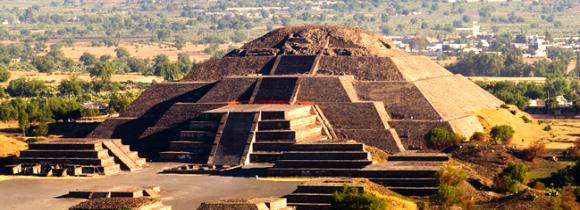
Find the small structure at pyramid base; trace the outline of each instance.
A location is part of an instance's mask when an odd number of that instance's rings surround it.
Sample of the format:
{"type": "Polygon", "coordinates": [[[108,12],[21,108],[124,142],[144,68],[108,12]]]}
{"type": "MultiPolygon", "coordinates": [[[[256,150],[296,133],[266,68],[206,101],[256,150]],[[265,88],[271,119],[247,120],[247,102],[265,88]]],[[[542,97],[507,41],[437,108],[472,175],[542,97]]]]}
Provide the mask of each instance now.
{"type": "Polygon", "coordinates": [[[121,139],[64,138],[62,139],[51,140],[40,142],[30,143],[28,149],[21,152],[20,156],[14,159],[14,165],[7,166],[9,174],[18,175],[40,175],[49,176],[53,175],[62,176],[100,175],[107,175],[117,173],[122,170],[126,170],[131,171],[138,170],[145,165],[145,159],[139,157],[137,152],[131,151],[129,146],[121,144],[121,139]]]}

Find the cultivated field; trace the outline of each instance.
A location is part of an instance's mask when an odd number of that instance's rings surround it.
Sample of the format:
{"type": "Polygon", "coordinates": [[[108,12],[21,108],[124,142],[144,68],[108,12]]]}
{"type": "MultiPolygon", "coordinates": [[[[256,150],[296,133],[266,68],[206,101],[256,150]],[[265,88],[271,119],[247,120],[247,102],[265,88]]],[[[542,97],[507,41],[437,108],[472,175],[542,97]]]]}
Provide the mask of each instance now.
{"type": "MultiPolygon", "coordinates": [[[[209,45],[195,45],[188,43],[180,50],[179,50],[170,44],[165,43],[161,44],[145,44],[133,42],[130,43],[121,43],[119,46],[127,49],[132,56],[140,58],[152,58],[157,55],[162,54],[166,55],[173,61],[177,60],[177,55],[180,53],[185,53],[190,56],[192,60],[198,62],[206,60],[212,56],[203,50],[211,46],[209,45]]],[[[115,58],[115,46],[110,47],[104,46],[96,47],[86,42],[77,42],[71,47],[64,47],[62,48],[66,57],[76,60],[78,60],[83,53],[87,52],[99,57],[103,55],[109,55],[115,58]]],[[[226,50],[230,47],[239,47],[241,44],[221,44],[219,46],[219,50],[226,50]]]]}

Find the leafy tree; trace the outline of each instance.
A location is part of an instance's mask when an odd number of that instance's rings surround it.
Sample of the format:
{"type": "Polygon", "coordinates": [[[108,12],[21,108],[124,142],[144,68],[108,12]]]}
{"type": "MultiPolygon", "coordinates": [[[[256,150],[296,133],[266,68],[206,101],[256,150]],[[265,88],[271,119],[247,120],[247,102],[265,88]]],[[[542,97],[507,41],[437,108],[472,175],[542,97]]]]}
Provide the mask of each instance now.
{"type": "Polygon", "coordinates": [[[103,81],[110,81],[112,76],[115,71],[115,68],[112,62],[108,61],[101,61],[96,64],[93,68],[89,69],[89,73],[92,78],[98,78],[102,80],[103,81]]]}
{"type": "Polygon", "coordinates": [[[56,68],[56,64],[54,58],[49,56],[36,56],[32,58],[31,64],[40,72],[51,72],[56,68]]]}
{"type": "Polygon", "coordinates": [[[120,47],[115,49],[116,55],[117,58],[120,59],[124,59],[130,57],[130,53],[129,52],[126,48],[120,47]]]}
{"type": "Polygon", "coordinates": [[[6,90],[10,96],[15,97],[36,97],[46,95],[50,95],[50,91],[49,87],[45,85],[43,81],[36,79],[32,79],[21,78],[10,81],[8,86],[6,90]]]}
{"type": "Polygon", "coordinates": [[[66,80],[62,80],[58,87],[58,89],[61,95],[68,96],[79,96],[83,95],[88,91],[90,87],[89,83],[82,80],[78,79],[78,76],[72,76],[70,79],[66,80]]]}
{"type": "Polygon", "coordinates": [[[95,55],[91,54],[87,52],[85,52],[80,56],[79,61],[81,62],[85,65],[93,65],[97,63],[98,61],[98,60],[95,55]]]}
{"type": "Polygon", "coordinates": [[[188,73],[191,69],[193,67],[193,63],[189,56],[185,53],[179,53],[178,56],[177,60],[177,64],[182,72],[184,73],[188,73]]]}
{"type": "Polygon", "coordinates": [[[132,100],[129,96],[125,94],[115,93],[111,93],[109,103],[109,110],[111,113],[115,112],[119,113],[124,111],[128,106],[131,102],[132,100]]]}
{"type": "Polygon", "coordinates": [[[4,82],[8,81],[8,80],[10,77],[10,73],[6,67],[2,65],[0,65],[0,82],[4,82]]]}
{"type": "Polygon", "coordinates": [[[159,76],[161,76],[161,72],[164,65],[166,65],[171,62],[170,61],[169,58],[165,55],[164,54],[160,54],[160,55],[155,56],[153,60],[154,64],[153,63],[154,75],[159,76]]]}
{"type": "Polygon", "coordinates": [[[161,69],[161,73],[160,73],[163,78],[168,81],[175,81],[180,79],[183,75],[183,73],[179,65],[175,63],[166,62],[162,64],[161,69]]]}

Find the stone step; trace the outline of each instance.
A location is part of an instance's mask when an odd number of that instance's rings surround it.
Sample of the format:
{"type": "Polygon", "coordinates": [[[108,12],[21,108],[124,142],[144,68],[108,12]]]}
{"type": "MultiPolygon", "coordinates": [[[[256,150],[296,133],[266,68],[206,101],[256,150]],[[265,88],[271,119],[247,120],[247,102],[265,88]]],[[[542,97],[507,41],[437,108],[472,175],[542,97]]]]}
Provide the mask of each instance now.
{"type": "Polygon", "coordinates": [[[213,142],[213,141],[215,137],[215,132],[209,131],[181,131],[179,134],[181,140],[192,140],[208,142],[213,142]]]}
{"type": "Polygon", "coordinates": [[[68,143],[59,142],[61,143],[55,142],[41,142],[37,143],[30,143],[29,145],[29,149],[32,150],[102,150],[102,144],[100,143],[73,143],[67,142],[68,143]]]}
{"type": "Polygon", "coordinates": [[[95,174],[108,175],[117,173],[121,171],[121,168],[119,164],[112,164],[114,165],[104,166],[83,166],[82,169],[81,168],[83,174],[95,174]]]}
{"type": "Polygon", "coordinates": [[[260,130],[256,132],[256,140],[292,140],[294,139],[298,141],[309,139],[311,139],[314,137],[322,137],[322,126],[318,125],[310,125],[312,126],[307,126],[298,130],[260,130]]]}
{"type": "Polygon", "coordinates": [[[213,131],[217,130],[219,126],[219,122],[217,121],[190,121],[189,126],[188,126],[190,130],[201,131],[213,131]]]}
{"type": "Polygon", "coordinates": [[[306,126],[315,124],[317,119],[317,116],[313,115],[308,115],[310,116],[307,116],[290,120],[282,120],[278,119],[270,120],[263,120],[259,121],[258,126],[258,130],[296,130],[306,126]]]}
{"type": "Polygon", "coordinates": [[[291,110],[287,111],[265,111],[261,112],[261,119],[264,120],[271,120],[275,119],[282,120],[288,120],[295,119],[307,116],[312,115],[311,111],[312,107],[310,106],[305,106],[303,107],[295,108],[291,110]]]}
{"type": "Polygon", "coordinates": [[[95,158],[100,159],[109,157],[107,150],[101,150],[97,151],[93,150],[25,150],[20,152],[20,157],[45,158],[43,157],[50,158],[95,158]]]}
{"type": "Polygon", "coordinates": [[[18,163],[27,164],[31,164],[35,163],[51,165],[85,165],[104,166],[115,165],[114,157],[110,157],[101,159],[95,158],[47,158],[45,157],[41,158],[25,157],[21,157],[14,160],[18,163]]]}
{"type": "Polygon", "coordinates": [[[292,147],[292,151],[317,151],[315,152],[324,151],[364,151],[364,144],[356,143],[332,143],[320,144],[304,143],[300,143],[298,144],[294,144],[292,147]]]}
{"type": "Polygon", "coordinates": [[[132,171],[140,169],[144,161],[137,161],[140,159],[137,154],[130,151],[128,153],[127,151],[122,149],[124,145],[119,141],[104,141],[103,144],[108,150],[110,155],[114,157],[116,162],[120,163],[121,166],[126,170],[132,171]]]}
{"type": "MultiPolygon", "coordinates": [[[[295,192],[293,193],[316,193],[327,194],[331,194],[338,191],[342,191],[344,187],[344,184],[328,185],[316,185],[302,184],[304,185],[299,185],[295,192]]],[[[363,192],[364,190],[364,186],[360,185],[356,185],[345,183],[351,187],[356,188],[360,191],[358,192],[363,192]]]]}
{"type": "Polygon", "coordinates": [[[360,177],[360,169],[356,168],[278,168],[274,167],[267,170],[267,175],[275,177],[360,177]]]}
{"type": "Polygon", "coordinates": [[[257,141],[252,144],[253,150],[254,151],[286,151],[290,150],[295,143],[295,141],[289,140],[291,141],[286,140],[284,141],[257,141]]]}
{"type": "Polygon", "coordinates": [[[273,163],[280,159],[282,157],[283,153],[281,152],[252,152],[250,155],[250,162],[253,163],[273,163]]]}
{"type": "Polygon", "coordinates": [[[283,158],[283,159],[276,161],[274,168],[362,168],[372,163],[372,161],[368,160],[287,160],[283,158]]]}
{"type": "Polygon", "coordinates": [[[434,178],[375,178],[369,179],[372,181],[387,187],[437,187],[439,186],[439,182],[437,178],[433,177],[434,178]]]}
{"type": "Polygon", "coordinates": [[[211,144],[206,142],[186,141],[171,141],[170,143],[169,150],[172,151],[184,151],[194,153],[207,153],[211,148],[211,144]]]}
{"type": "Polygon", "coordinates": [[[430,196],[438,192],[438,187],[388,187],[389,189],[402,195],[409,196],[430,196]]]}
{"type": "Polygon", "coordinates": [[[437,176],[438,170],[415,168],[417,169],[403,169],[405,170],[397,169],[372,170],[363,170],[359,173],[361,177],[374,178],[432,178],[437,176]]]}
{"type": "Polygon", "coordinates": [[[444,154],[420,155],[422,153],[418,153],[415,155],[399,155],[395,154],[388,157],[387,160],[390,161],[448,161],[449,159],[448,155],[444,154]]]}
{"type": "Polygon", "coordinates": [[[331,204],[325,203],[288,203],[288,206],[291,206],[296,207],[296,210],[330,210],[331,208],[331,204]]]}
{"type": "Polygon", "coordinates": [[[309,193],[308,193],[293,193],[286,196],[288,204],[289,203],[326,203],[330,204],[332,201],[332,194],[309,193]]]}
{"type": "Polygon", "coordinates": [[[159,155],[159,159],[160,161],[173,162],[196,162],[200,163],[207,162],[207,158],[209,154],[191,153],[192,152],[180,151],[168,151],[164,152],[160,152],[159,155]]]}
{"type": "Polygon", "coordinates": [[[284,153],[283,159],[286,160],[371,160],[368,152],[360,151],[290,151],[284,153]]]}

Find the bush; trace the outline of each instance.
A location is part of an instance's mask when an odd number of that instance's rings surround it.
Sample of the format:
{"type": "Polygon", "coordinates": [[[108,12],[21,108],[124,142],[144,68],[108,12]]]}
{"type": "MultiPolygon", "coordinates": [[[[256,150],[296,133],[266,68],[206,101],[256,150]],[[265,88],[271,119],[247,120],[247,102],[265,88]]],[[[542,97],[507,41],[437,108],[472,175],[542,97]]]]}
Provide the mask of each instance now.
{"type": "Polygon", "coordinates": [[[517,113],[517,111],[515,110],[510,110],[510,112],[512,115],[516,115],[517,113]]]}
{"type": "Polygon", "coordinates": [[[542,190],[542,191],[546,189],[545,185],[544,183],[540,181],[536,181],[535,183],[534,181],[534,185],[533,188],[537,190],[542,190]]]}
{"type": "Polygon", "coordinates": [[[499,192],[512,194],[513,193],[517,193],[519,190],[519,184],[527,182],[527,170],[523,164],[515,163],[509,163],[507,167],[503,169],[501,173],[494,178],[494,186],[499,192]]]}
{"type": "Polygon", "coordinates": [[[547,125],[542,129],[545,131],[551,131],[552,129],[551,125],[547,125]]]}
{"type": "Polygon", "coordinates": [[[488,140],[488,135],[482,132],[473,132],[475,133],[471,136],[470,140],[473,141],[481,141],[483,142],[488,140]]]}
{"type": "Polygon", "coordinates": [[[446,184],[441,184],[439,187],[437,192],[434,197],[434,202],[435,202],[446,207],[451,206],[460,202],[460,192],[456,185],[454,186],[446,184]]]}
{"type": "Polygon", "coordinates": [[[521,158],[527,161],[532,161],[536,158],[543,156],[547,152],[545,144],[540,142],[535,142],[535,143],[531,145],[526,149],[522,150],[521,155],[522,153],[521,158]]]}
{"type": "Polygon", "coordinates": [[[446,129],[440,128],[434,128],[426,135],[426,139],[429,147],[436,149],[442,149],[464,140],[464,137],[459,134],[447,131],[446,129]]]}
{"type": "Polygon", "coordinates": [[[332,196],[331,209],[336,210],[382,210],[387,209],[387,201],[384,199],[365,192],[361,192],[356,188],[345,185],[342,191],[335,192],[332,196]]]}
{"type": "Polygon", "coordinates": [[[457,186],[460,182],[464,181],[468,178],[467,177],[464,171],[460,169],[447,165],[447,166],[440,171],[438,173],[439,184],[445,184],[453,186],[457,186]]]}
{"type": "Polygon", "coordinates": [[[44,122],[41,123],[37,125],[32,127],[30,133],[34,136],[47,136],[48,134],[49,129],[48,128],[48,124],[44,122]]]}
{"type": "Polygon", "coordinates": [[[503,104],[499,106],[501,107],[499,108],[509,109],[510,108],[509,105],[505,104],[503,104]]]}
{"type": "Polygon", "coordinates": [[[524,116],[521,117],[524,122],[524,123],[528,123],[532,122],[532,120],[528,118],[528,117],[524,115],[524,116]]]}
{"type": "Polygon", "coordinates": [[[511,126],[507,125],[501,125],[492,127],[490,133],[491,139],[496,143],[506,143],[510,141],[513,137],[514,132],[515,132],[511,126]]]}

